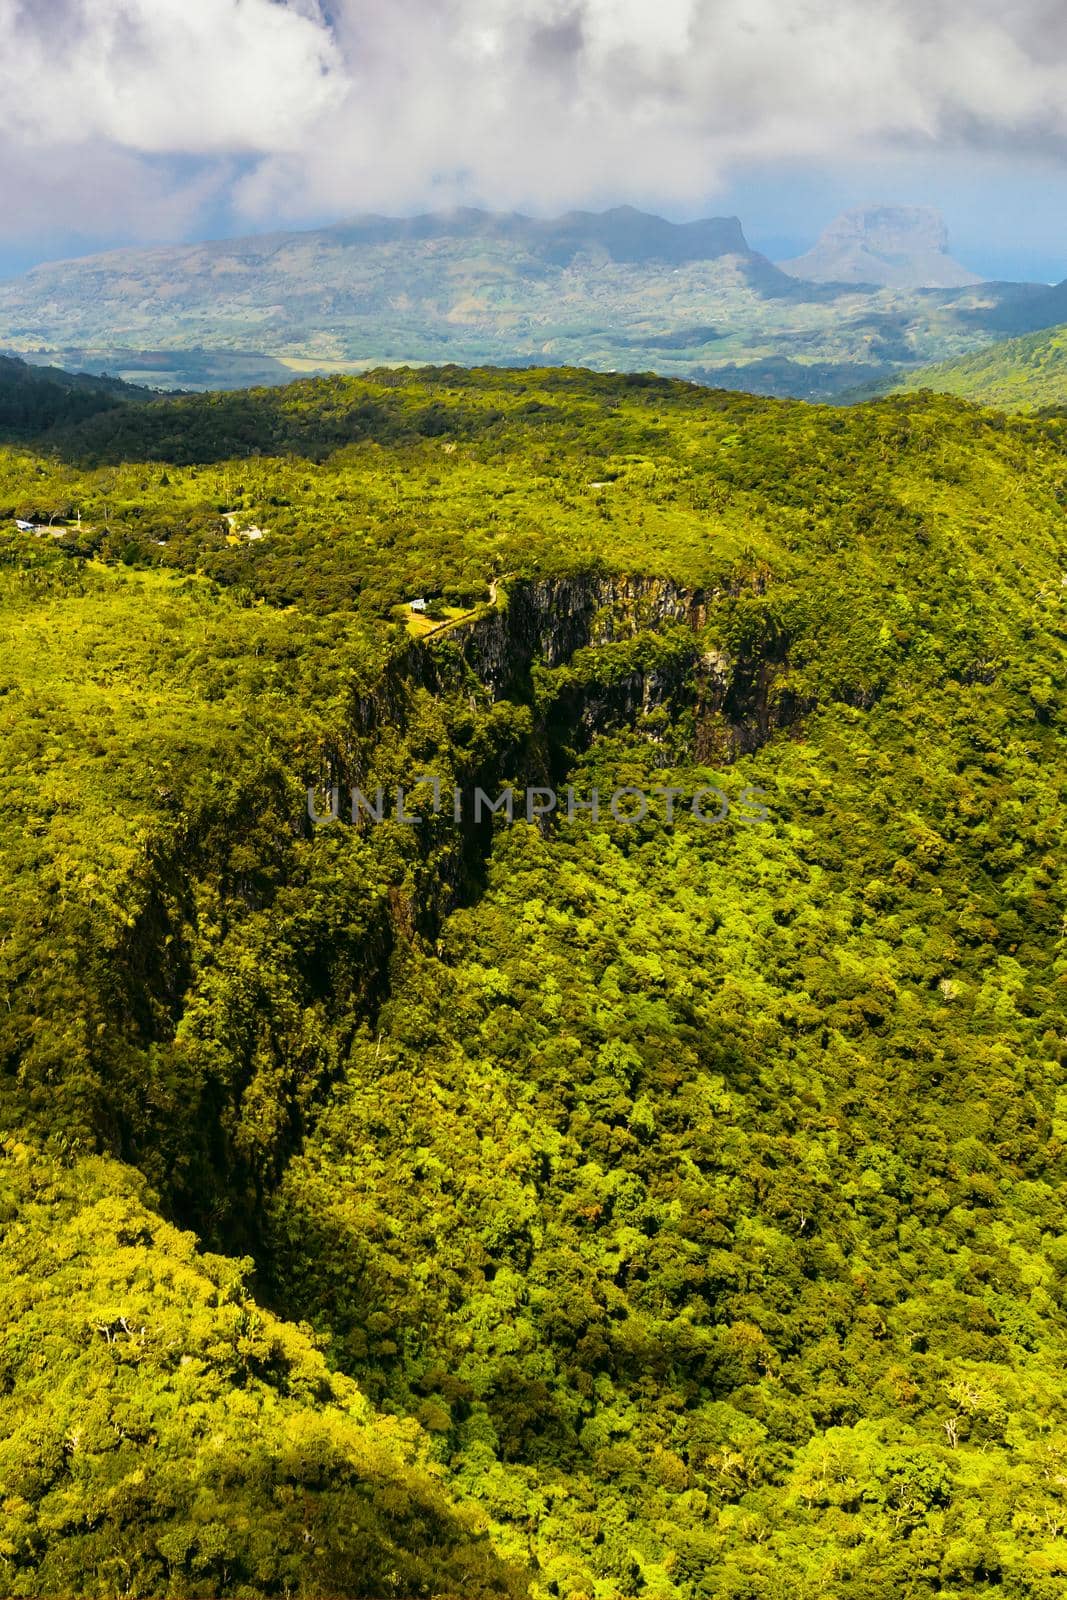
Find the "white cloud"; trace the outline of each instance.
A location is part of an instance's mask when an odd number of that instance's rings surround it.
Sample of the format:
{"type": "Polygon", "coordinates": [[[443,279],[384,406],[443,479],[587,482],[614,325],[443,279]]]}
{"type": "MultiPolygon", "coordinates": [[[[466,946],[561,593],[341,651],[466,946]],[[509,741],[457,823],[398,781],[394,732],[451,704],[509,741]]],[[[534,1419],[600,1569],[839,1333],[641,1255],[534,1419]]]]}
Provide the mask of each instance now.
{"type": "Polygon", "coordinates": [[[0,127],[6,153],[0,204],[25,191],[30,168],[72,226],[84,226],[90,206],[67,182],[69,160],[116,175],[116,149],[131,173],[131,194],[172,183],[163,155],[213,160],[236,217],[259,224],[374,208],[393,211],[463,201],[536,209],[627,198],[696,206],[750,163],[876,160],[903,149],[980,150],[1061,156],[1067,148],[1067,19],[1058,0],[823,0],[544,0],[275,0],[0,0],[0,127]],[[46,170],[50,150],[64,169],[49,191],[46,170]]]}
{"type": "Polygon", "coordinates": [[[1020,0],[1009,8],[976,0],[801,0],[788,8],[776,0],[396,0],[346,0],[335,19],[351,85],[343,103],[324,116],[324,136],[297,153],[266,159],[237,189],[237,203],[254,218],[470,199],[501,205],[554,206],[609,195],[653,196],[697,205],[719,184],[749,162],[867,158],[908,146],[1060,147],[1067,138],[1067,26],[1049,0],[1020,0]]]}
{"type": "Polygon", "coordinates": [[[317,121],[339,102],[346,86],[344,66],[334,41],[315,6],[285,6],[269,0],[23,0],[0,0],[0,131],[17,146],[40,147],[102,141],[144,153],[273,153],[297,150],[313,137],[317,121]]]}

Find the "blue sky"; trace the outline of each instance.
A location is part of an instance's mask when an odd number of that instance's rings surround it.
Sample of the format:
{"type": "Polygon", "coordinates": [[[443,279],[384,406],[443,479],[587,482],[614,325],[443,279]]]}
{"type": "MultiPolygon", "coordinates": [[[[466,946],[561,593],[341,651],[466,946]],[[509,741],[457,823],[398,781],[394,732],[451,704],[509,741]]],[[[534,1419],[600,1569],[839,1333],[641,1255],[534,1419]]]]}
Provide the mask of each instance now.
{"type": "Polygon", "coordinates": [[[840,210],[865,204],[932,204],[948,219],[954,255],[981,275],[1059,281],[1067,274],[1067,9],[1053,0],[818,0],[787,6],[776,0],[438,0],[85,0],[1,0],[0,117],[5,157],[0,173],[0,272],[9,276],[39,261],[128,244],[150,244],[314,225],[370,209],[395,214],[462,203],[550,215],[571,207],[630,203],[677,218],[737,213],[753,245],[778,258],[801,253],[840,210]],[[27,115],[26,84],[47,84],[46,114],[27,115]]]}

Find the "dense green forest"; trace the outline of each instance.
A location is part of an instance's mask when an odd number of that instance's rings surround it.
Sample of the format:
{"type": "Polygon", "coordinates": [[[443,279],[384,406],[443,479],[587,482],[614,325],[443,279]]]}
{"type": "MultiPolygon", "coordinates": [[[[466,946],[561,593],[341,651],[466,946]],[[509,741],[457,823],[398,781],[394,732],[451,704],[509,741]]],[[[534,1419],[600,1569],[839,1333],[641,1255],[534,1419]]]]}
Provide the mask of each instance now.
{"type": "Polygon", "coordinates": [[[643,376],[443,369],[109,408],[0,450],[0,873],[0,1256],[0,1588],[11,1596],[530,1596],[532,1600],[873,1600],[942,1594],[1057,1600],[1067,1583],[1067,1054],[1064,1047],[1062,618],[1067,417],[1012,418],[929,393],[836,410],[727,394],[643,376]],[[674,818],[553,813],[534,823],[434,811],[427,774],[463,794],[527,786],[674,791],[674,818]],[[306,793],[406,790],[418,824],[310,820],[306,793]],[[706,786],[763,800],[708,825],[688,805],[706,786]]]}
{"type": "Polygon", "coordinates": [[[0,436],[6,440],[36,438],[55,429],[77,424],[102,411],[112,409],[124,401],[146,401],[149,392],[114,378],[90,376],[79,372],[69,372],[56,367],[35,366],[9,355],[0,355],[0,436]]]}
{"type": "Polygon", "coordinates": [[[907,378],[901,386],[912,389],[925,387],[1009,410],[1033,410],[1067,405],[1067,327],[1059,327],[1012,339],[1002,340],[976,353],[923,369],[907,378]]]}

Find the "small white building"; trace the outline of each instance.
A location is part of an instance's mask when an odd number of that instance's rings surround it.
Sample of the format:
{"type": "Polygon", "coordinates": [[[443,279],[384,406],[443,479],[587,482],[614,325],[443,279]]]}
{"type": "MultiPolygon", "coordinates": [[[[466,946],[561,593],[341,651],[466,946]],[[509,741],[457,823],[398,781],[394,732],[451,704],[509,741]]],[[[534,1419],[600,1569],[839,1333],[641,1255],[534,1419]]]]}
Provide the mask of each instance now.
{"type": "Polygon", "coordinates": [[[414,613],[425,613],[427,610],[427,601],[422,597],[413,599],[409,603],[409,609],[414,613]]]}

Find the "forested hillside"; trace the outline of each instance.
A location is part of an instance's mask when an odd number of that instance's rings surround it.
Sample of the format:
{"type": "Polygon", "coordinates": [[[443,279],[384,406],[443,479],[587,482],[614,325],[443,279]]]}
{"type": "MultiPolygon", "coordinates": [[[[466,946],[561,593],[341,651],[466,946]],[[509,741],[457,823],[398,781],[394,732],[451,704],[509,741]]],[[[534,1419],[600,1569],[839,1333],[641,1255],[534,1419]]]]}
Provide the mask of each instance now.
{"type": "Polygon", "coordinates": [[[75,424],[102,411],[112,409],[124,400],[147,399],[148,393],[115,379],[65,371],[55,367],[34,366],[14,357],[0,355],[0,437],[28,439],[40,436],[53,428],[75,424]]]}
{"type": "Polygon", "coordinates": [[[1067,1089],[1063,1002],[1063,594],[1067,419],[1008,417],[941,396],[896,397],[844,412],[720,393],[646,377],[441,369],[116,409],[0,453],[0,774],[5,810],[0,908],[0,1256],[0,1557],[11,1596],[530,1596],[532,1600],[894,1600],[903,1594],[1057,1600],[1067,1582],[1067,1089]],[[467,800],[511,786],[604,795],[601,810],[476,818],[467,800]],[[383,820],[311,822],[307,788],[386,794],[383,820]],[[620,820],[605,801],[622,787],[660,796],[641,821],[620,820]],[[715,786],[730,804],[720,823],[700,819],[690,801],[715,786]],[[429,775],[465,800],[434,811],[429,775]]]}
{"type": "Polygon", "coordinates": [[[925,368],[908,378],[904,386],[913,389],[924,387],[1013,411],[1067,406],[1067,326],[997,343],[977,353],[941,365],[925,368]]]}

